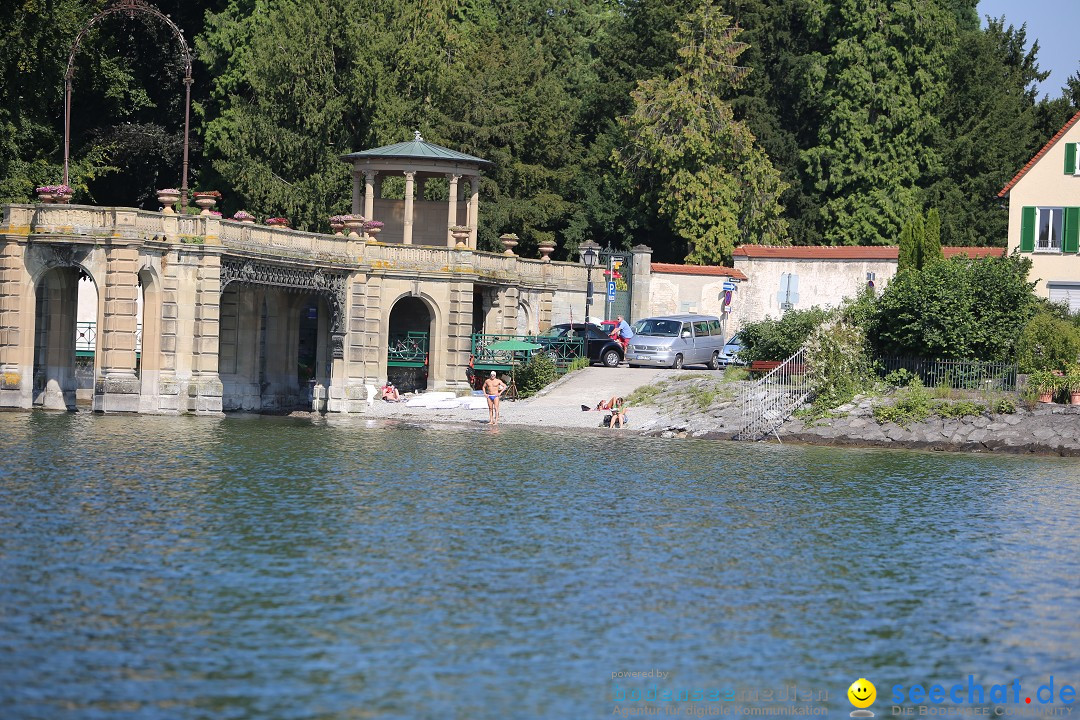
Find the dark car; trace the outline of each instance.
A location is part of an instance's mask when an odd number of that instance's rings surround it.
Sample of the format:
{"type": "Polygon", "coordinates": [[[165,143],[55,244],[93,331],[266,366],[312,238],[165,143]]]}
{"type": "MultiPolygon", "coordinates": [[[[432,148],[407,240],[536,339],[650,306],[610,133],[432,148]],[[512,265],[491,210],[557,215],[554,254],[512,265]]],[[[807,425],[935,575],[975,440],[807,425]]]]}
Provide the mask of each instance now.
{"type": "Polygon", "coordinates": [[[623,359],[623,349],[617,341],[612,340],[603,327],[590,323],[564,323],[552,326],[546,333],[536,338],[536,342],[544,346],[544,351],[556,362],[570,361],[576,355],[581,345],[575,339],[585,337],[585,352],[591,363],[601,363],[608,367],[616,367],[623,359]]]}

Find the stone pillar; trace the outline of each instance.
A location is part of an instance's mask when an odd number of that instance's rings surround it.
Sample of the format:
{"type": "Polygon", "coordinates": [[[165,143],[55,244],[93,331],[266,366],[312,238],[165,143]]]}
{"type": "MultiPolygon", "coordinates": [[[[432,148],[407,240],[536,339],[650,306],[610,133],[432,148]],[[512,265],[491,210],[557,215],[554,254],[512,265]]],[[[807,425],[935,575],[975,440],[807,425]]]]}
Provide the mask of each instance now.
{"type": "Polygon", "coordinates": [[[36,330],[36,353],[34,371],[40,375],[34,391],[41,391],[40,395],[33,398],[34,403],[47,409],[76,410],[76,382],[74,374],[74,345],[78,298],[78,283],[79,271],[73,268],[64,267],[49,270],[40,278],[36,294],[37,306],[35,314],[40,325],[36,330]]]}
{"type": "Polygon", "coordinates": [[[98,368],[92,409],[97,412],[139,412],[140,383],[136,375],[136,334],[138,319],[138,247],[131,245],[112,245],[105,249],[106,267],[104,286],[101,290],[104,300],[102,317],[103,323],[98,332],[98,368]]]}
{"type": "Polygon", "coordinates": [[[403,240],[403,244],[412,245],[414,202],[414,190],[415,172],[404,172],[406,181],[404,199],[403,240]]]}
{"type": "Polygon", "coordinates": [[[649,313],[649,301],[651,290],[651,247],[641,244],[632,248],[633,258],[632,280],[631,317],[626,319],[631,322],[647,317],[649,313]]]}
{"type": "Polygon", "coordinates": [[[456,244],[453,236],[449,229],[450,227],[458,225],[457,213],[458,191],[458,183],[461,176],[458,174],[447,173],[446,176],[449,182],[448,203],[448,224],[446,236],[447,243],[447,247],[453,248],[456,244]]]}
{"type": "Polygon", "coordinates": [[[470,387],[466,372],[469,364],[471,349],[473,301],[473,282],[452,282],[449,292],[449,307],[447,308],[445,348],[441,358],[432,358],[430,362],[435,389],[464,390],[470,387]],[[440,372],[436,373],[437,362],[440,372]]]}
{"type": "Polygon", "coordinates": [[[219,357],[221,278],[221,257],[219,253],[210,251],[203,254],[196,272],[196,287],[194,323],[195,341],[192,347],[192,379],[189,388],[189,409],[197,414],[221,414],[223,389],[218,370],[219,357]]]}
{"type": "Polygon", "coordinates": [[[33,359],[33,338],[28,323],[32,322],[34,306],[32,297],[27,298],[27,290],[31,285],[32,279],[26,269],[23,259],[24,244],[0,239],[0,407],[30,408],[32,403],[33,359]]]}
{"type": "MultiPolygon", "coordinates": [[[[352,205],[351,214],[360,214],[360,178],[361,172],[354,169],[352,173],[353,180],[352,193],[352,205]]],[[[370,183],[365,183],[365,190],[370,189],[370,183]]]]}
{"type": "Polygon", "coordinates": [[[333,358],[327,408],[329,412],[355,413],[364,412],[368,409],[368,385],[374,386],[378,380],[379,336],[379,319],[381,315],[381,293],[382,279],[362,272],[356,272],[347,279],[347,292],[345,312],[345,334],[343,338],[343,358],[333,358]]]}
{"type": "MultiPolygon", "coordinates": [[[[368,170],[364,172],[365,182],[365,187],[363,217],[369,220],[376,219],[373,217],[374,211],[375,184],[377,172],[373,170],[368,170]]],[[[360,212],[357,208],[354,212],[360,212]]]]}
{"type": "Polygon", "coordinates": [[[470,228],[469,247],[475,250],[477,246],[478,218],[479,186],[479,175],[470,176],[471,192],[468,208],[468,219],[467,223],[470,228]]]}

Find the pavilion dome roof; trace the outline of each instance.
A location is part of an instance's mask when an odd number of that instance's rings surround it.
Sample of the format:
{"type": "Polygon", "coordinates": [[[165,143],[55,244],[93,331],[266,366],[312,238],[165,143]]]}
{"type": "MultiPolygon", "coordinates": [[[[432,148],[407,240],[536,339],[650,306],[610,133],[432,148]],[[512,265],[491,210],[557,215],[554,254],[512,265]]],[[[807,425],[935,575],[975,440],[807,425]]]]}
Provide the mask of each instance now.
{"type": "Polygon", "coordinates": [[[478,157],[458,152],[436,144],[425,141],[417,130],[413,140],[347,154],[340,156],[342,160],[348,162],[359,159],[373,159],[392,160],[396,159],[439,160],[457,163],[464,163],[480,166],[492,166],[492,162],[478,157]]]}

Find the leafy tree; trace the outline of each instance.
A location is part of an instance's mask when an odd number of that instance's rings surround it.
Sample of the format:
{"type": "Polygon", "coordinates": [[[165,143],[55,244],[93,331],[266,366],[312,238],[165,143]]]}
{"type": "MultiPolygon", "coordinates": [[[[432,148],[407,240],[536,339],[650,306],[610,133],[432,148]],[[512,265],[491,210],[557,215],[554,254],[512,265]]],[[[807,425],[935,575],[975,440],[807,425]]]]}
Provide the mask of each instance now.
{"type": "Polygon", "coordinates": [[[778,243],[786,239],[787,229],[778,200],[785,186],[745,124],[735,119],[730,107],[720,96],[725,89],[737,87],[747,70],[735,63],[747,46],[736,40],[740,31],[710,3],[706,3],[679,24],[676,36],[680,61],[672,78],[660,75],[639,83],[638,89],[631,93],[635,103],[634,113],[621,121],[633,144],[615,157],[641,188],[655,187],[659,214],[669,219],[675,233],[688,241],[687,262],[718,263],[730,257],[735,245],[743,242],[778,243]]]}
{"type": "Polygon", "coordinates": [[[1009,257],[976,259],[956,256],[947,261],[931,263],[919,270],[900,273],[888,284],[878,300],[867,334],[873,348],[879,353],[937,358],[976,359],[988,361],[1011,360],[1015,354],[1017,337],[1037,307],[1032,284],[1027,280],[1030,260],[1014,255],[1009,257]]]}
{"type": "Polygon", "coordinates": [[[1080,350],[1080,334],[1071,322],[1058,316],[1050,308],[1041,308],[1031,319],[1023,329],[1019,339],[1017,357],[1020,371],[1027,373],[1042,370],[1066,371],[1076,364],[1080,350]]]}

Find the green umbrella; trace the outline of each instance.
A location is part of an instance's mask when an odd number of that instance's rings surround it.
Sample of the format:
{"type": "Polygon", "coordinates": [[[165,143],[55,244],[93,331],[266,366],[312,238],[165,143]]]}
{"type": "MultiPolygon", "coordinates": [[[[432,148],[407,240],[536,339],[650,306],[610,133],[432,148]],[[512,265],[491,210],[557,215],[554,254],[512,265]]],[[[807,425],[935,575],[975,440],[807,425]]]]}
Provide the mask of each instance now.
{"type": "Polygon", "coordinates": [[[540,344],[514,339],[504,340],[491,343],[486,346],[488,350],[499,352],[509,352],[528,351],[540,349],[544,346],[540,344]]]}

